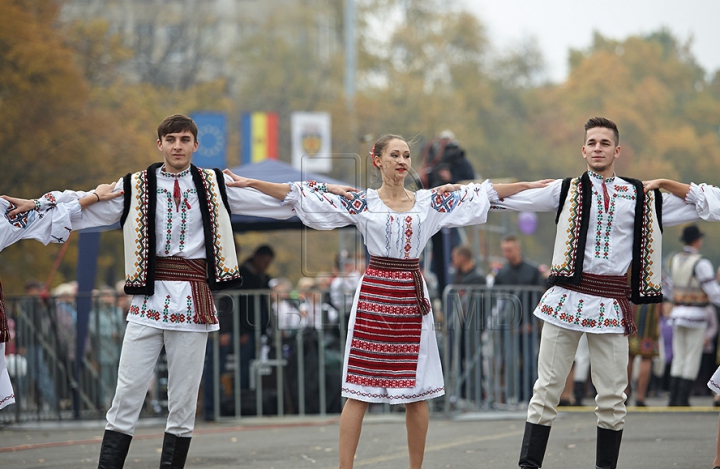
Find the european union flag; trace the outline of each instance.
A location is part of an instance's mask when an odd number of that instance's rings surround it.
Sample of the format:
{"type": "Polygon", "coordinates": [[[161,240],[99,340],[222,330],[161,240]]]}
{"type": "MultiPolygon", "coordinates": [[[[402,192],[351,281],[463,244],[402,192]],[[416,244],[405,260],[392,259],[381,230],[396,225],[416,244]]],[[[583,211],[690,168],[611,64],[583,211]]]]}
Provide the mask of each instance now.
{"type": "Polygon", "coordinates": [[[220,113],[210,112],[200,112],[189,115],[196,123],[198,127],[198,137],[199,145],[198,149],[193,156],[193,164],[203,168],[226,168],[227,127],[225,114],[220,113]]]}

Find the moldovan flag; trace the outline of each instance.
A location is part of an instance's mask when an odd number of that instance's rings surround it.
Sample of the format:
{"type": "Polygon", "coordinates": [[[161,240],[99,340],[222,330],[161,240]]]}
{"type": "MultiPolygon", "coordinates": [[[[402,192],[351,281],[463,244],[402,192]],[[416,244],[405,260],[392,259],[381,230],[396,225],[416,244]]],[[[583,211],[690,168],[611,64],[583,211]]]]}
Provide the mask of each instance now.
{"type": "Polygon", "coordinates": [[[254,112],[252,113],[243,113],[241,120],[242,149],[241,160],[241,164],[248,164],[260,162],[266,159],[277,159],[278,155],[278,117],[276,113],[254,112]]]}

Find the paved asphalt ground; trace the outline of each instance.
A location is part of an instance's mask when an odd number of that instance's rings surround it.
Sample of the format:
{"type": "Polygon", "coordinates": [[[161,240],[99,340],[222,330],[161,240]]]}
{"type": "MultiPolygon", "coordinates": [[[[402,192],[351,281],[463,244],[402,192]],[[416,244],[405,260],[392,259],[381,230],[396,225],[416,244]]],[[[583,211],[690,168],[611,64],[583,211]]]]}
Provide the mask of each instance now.
{"type": "MultiPolygon", "coordinates": [[[[338,416],[315,417],[296,417],[229,420],[212,423],[198,421],[186,468],[337,469],[338,416]]],[[[708,398],[692,398],[693,408],[673,408],[659,407],[665,403],[648,399],[649,408],[629,408],[618,468],[658,468],[709,469],[714,455],[718,413],[708,398]]],[[[424,468],[515,468],[524,426],[525,412],[483,412],[462,414],[448,419],[437,413],[431,417],[424,468]]],[[[6,426],[0,430],[0,468],[96,468],[103,427],[103,421],[33,423],[6,426]]],[[[543,468],[573,469],[594,467],[596,421],[591,407],[564,409],[554,423],[543,468]]],[[[394,469],[408,467],[403,413],[387,414],[370,414],[366,417],[355,466],[360,468],[394,469]]],[[[165,420],[142,420],[135,435],[125,468],[157,468],[165,420]]]]}

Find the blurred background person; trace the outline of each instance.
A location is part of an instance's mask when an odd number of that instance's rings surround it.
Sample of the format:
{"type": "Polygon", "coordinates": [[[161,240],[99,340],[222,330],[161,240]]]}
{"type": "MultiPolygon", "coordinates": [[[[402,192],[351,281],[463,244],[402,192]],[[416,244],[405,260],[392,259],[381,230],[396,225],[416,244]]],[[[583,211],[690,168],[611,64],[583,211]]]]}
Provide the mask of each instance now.
{"type": "Polygon", "coordinates": [[[103,409],[109,409],[117,382],[117,372],[121,346],[124,334],[125,324],[122,310],[117,304],[115,289],[109,286],[102,286],[97,290],[97,295],[94,299],[89,321],[89,332],[93,351],[92,356],[97,366],[100,379],[99,394],[99,402],[103,409]]]}
{"type": "MultiPolygon", "coordinates": [[[[519,238],[511,234],[503,237],[500,244],[501,252],[506,261],[494,277],[494,287],[521,286],[536,286],[547,287],[547,281],[536,265],[524,259],[519,238]]],[[[518,398],[520,402],[528,401],[531,395],[532,383],[532,378],[526,379],[523,370],[524,363],[531,361],[534,357],[526,356],[521,338],[523,334],[530,334],[533,330],[529,322],[526,325],[517,329],[518,376],[508,376],[508,380],[519,379],[519,393],[518,398]]],[[[523,297],[521,294],[521,311],[515,311],[514,302],[498,300],[498,319],[502,325],[511,325],[520,320],[526,312],[531,315],[534,304],[522,304],[523,297]],[[520,317],[515,317],[516,313],[520,313],[520,317]]],[[[496,334],[496,339],[502,339],[502,334],[496,334]]]]}
{"type": "MultiPolygon", "coordinates": [[[[257,341],[257,331],[260,331],[260,336],[266,335],[270,322],[267,296],[261,295],[259,301],[259,309],[256,308],[255,294],[248,294],[240,297],[240,345],[241,389],[249,389],[249,372],[250,362],[257,358],[257,351],[260,345],[257,341]]],[[[274,250],[268,245],[261,245],[240,265],[240,273],[243,279],[243,283],[239,290],[266,290],[271,288],[269,283],[271,278],[267,272],[275,257],[274,250]]],[[[232,323],[230,323],[228,331],[232,331],[232,323]]]]}
{"type": "Polygon", "coordinates": [[[57,286],[51,291],[51,295],[55,310],[58,360],[64,367],[64,371],[68,381],[64,386],[60,386],[59,404],[61,409],[69,408],[71,404],[71,394],[70,390],[74,385],[74,364],[76,353],[76,329],[77,317],[76,302],[77,286],[72,283],[64,283],[57,286]]]}
{"type": "MultiPolygon", "coordinates": [[[[447,129],[440,132],[436,138],[427,143],[423,150],[423,164],[420,175],[424,188],[429,189],[449,183],[458,183],[476,179],[475,169],[465,156],[465,151],[459,144],[454,133],[447,129]]],[[[446,286],[451,280],[448,269],[452,249],[462,242],[457,228],[442,230],[432,236],[432,255],[430,269],[437,279],[437,294],[441,295],[446,286]]]]}
{"type": "Polygon", "coordinates": [[[352,308],[355,292],[365,270],[365,260],[364,255],[351,256],[347,251],[343,251],[336,258],[338,273],[330,284],[330,296],[332,306],[338,311],[348,317],[352,308]]]}
{"type": "Polygon", "coordinates": [[[625,392],[629,401],[632,391],[633,383],[635,383],[635,405],[639,407],[646,407],[645,401],[652,374],[653,359],[659,356],[660,346],[660,320],[663,304],[642,304],[634,305],[634,315],[637,328],[637,332],[629,337],[628,383],[628,387],[625,392]],[[640,357],[636,382],[633,378],[633,370],[636,357],[640,357]]]}
{"type": "Polygon", "coordinates": [[[25,295],[20,304],[24,317],[34,332],[31,336],[22,338],[24,346],[22,351],[25,355],[28,362],[29,384],[35,387],[38,407],[44,410],[55,409],[57,404],[54,378],[55,374],[51,372],[47,362],[48,352],[52,355],[57,344],[55,338],[55,319],[53,312],[48,303],[48,295],[43,284],[35,280],[31,280],[24,285],[25,295]]]}
{"type": "Polygon", "coordinates": [[[670,317],[673,329],[673,356],[670,375],[671,376],[669,406],[690,406],[689,398],[699,371],[703,347],[708,340],[709,314],[716,314],[711,304],[720,305],[720,287],[715,277],[715,271],[710,261],[703,257],[700,252],[704,235],[696,225],[689,225],[684,228],[681,239],[685,245],[682,251],[674,255],[670,261],[670,271],[673,287],[673,307],[670,317]]]}
{"type": "Polygon", "coordinates": [[[506,261],[495,276],[494,285],[516,285],[539,286],[546,287],[547,283],[546,279],[535,264],[525,260],[523,256],[520,241],[516,235],[506,235],[501,242],[501,249],[502,255],[506,261]]]}

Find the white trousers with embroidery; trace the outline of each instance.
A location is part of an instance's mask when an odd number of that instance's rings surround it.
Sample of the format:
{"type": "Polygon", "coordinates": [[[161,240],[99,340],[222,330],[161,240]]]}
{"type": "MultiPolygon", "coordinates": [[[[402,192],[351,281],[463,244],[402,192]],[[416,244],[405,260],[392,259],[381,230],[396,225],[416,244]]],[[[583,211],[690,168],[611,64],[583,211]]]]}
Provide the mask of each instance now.
{"type": "Polygon", "coordinates": [[[692,328],[680,326],[674,326],[672,343],[673,351],[673,355],[670,373],[671,377],[676,377],[691,380],[696,380],[701,365],[705,328],[692,328]]]}
{"type": "Polygon", "coordinates": [[[165,431],[180,437],[191,437],[193,432],[199,387],[202,375],[208,332],[189,332],[164,330],[129,322],[124,337],[119,365],[117,389],[111,407],[107,414],[106,429],[126,434],[133,435],[161,349],[165,345],[168,369],[168,409],[169,413],[165,431]]]}
{"type": "MultiPolygon", "coordinates": [[[[628,338],[621,334],[602,334],[586,333],[590,356],[592,382],[597,390],[596,406],[597,425],[602,428],[612,430],[619,430],[623,428],[626,414],[625,402],[626,396],[624,391],[627,386],[628,338]]],[[[538,378],[533,389],[533,394],[528,407],[528,422],[547,426],[551,425],[557,415],[557,406],[574,358],[582,332],[561,328],[546,322],[543,324],[538,361],[538,378]]]]}

